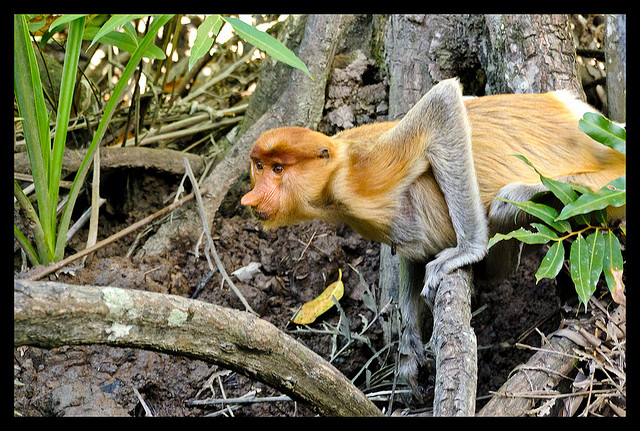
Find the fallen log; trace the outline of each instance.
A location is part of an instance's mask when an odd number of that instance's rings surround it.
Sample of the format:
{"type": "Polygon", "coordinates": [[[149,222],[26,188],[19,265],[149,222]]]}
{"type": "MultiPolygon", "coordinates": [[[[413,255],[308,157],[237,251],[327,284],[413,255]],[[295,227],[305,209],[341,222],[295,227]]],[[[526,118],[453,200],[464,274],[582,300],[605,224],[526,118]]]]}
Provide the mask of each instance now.
{"type": "Polygon", "coordinates": [[[31,345],[46,348],[82,344],[106,344],[114,346],[142,348],[209,361],[266,383],[294,399],[304,403],[320,414],[328,416],[380,416],[380,410],[340,372],[318,355],[272,325],[250,313],[173,295],[104,286],[77,286],[54,282],[14,280],[14,346],[31,345]]]}

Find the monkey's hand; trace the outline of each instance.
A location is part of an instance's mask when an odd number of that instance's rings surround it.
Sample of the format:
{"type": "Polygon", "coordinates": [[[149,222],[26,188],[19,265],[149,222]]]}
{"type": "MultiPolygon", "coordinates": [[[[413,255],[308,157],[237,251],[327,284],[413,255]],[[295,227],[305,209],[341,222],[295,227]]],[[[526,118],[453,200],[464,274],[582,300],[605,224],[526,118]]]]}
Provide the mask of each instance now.
{"type": "Polygon", "coordinates": [[[426,265],[425,281],[423,289],[421,293],[422,295],[430,305],[434,305],[436,291],[444,276],[450,273],[456,269],[469,264],[477,262],[483,259],[486,253],[486,246],[472,247],[472,250],[462,250],[458,247],[447,248],[437,254],[435,258],[426,265]]]}

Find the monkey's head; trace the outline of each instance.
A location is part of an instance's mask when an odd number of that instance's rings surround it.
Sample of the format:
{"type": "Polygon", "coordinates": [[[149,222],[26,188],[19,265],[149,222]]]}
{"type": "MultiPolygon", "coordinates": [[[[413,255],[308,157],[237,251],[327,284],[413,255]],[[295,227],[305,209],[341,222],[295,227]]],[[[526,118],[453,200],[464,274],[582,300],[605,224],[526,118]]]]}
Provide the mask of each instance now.
{"type": "Polygon", "coordinates": [[[253,189],[241,198],[242,205],[251,207],[255,216],[268,228],[275,228],[322,216],[319,209],[327,207],[321,203],[326,201],[327,185],[337,163],[335,143],[328,137],[321,133],[298,127],[286,127],[268,131],[262,134],[256,142],[250,154],[251,162],[250,176],[253,189]]]}

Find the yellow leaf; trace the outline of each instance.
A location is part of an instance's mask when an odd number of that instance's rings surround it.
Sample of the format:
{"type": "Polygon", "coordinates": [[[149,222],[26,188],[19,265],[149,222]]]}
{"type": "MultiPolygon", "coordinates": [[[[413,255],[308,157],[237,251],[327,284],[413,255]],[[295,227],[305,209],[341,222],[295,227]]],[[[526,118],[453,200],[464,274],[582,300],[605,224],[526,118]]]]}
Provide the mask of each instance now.
{"type": "Polygon", "coordinates": [[[309,324],[315,321],[317,317],[329,310],[334,304],[332,297],[335,297],[337,301],[344,295],[344,286],[341,280],[342,273],[340,268],[338,280],[327,287],[321,294],[311,301],[304,304],[292,319],[292,322],[300,325],[305,324],[309,324]]]}

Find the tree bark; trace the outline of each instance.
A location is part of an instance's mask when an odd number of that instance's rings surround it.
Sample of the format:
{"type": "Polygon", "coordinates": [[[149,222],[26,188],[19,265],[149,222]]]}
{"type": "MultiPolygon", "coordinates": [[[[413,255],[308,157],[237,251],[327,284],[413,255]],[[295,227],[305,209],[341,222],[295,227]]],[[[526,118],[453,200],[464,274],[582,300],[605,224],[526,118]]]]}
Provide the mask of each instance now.
{"type": "MultiPolygon", "coordinates": [[[[469,416],[475,413],[475,395],[477,383],[477,359],[475,335],[470,325],[470,294],[471,272],[469,268],[456,271],[444,278],[438,289],[432,311],[434,325],[430,344],[434,351],[436,362],[436,379],[434,399],[434,416],[469,416]]],[[[387,29],[386,59],[390,75],[389,104],[389,119],[399,119],[438,81],[456,75],[453,65],[446,61],[438,61],[441,56],[451,60],[455,55],[446,55],[441,42],[455,37],[466,17],[458,16],[425,16],[417,15],[405,16],[391,15],[388,20],[387,29]]],[[[397,266],[396,260],[389,251],[388,246],[382,246],[380,283],[382,289],[397,289],[397,266]]]]}
{"type": "Polygon", "coordinates": [[[503,384],[494,397],[478,412],[478,416],[523,416],[533,408],[537,399],[526,396],[539,391],[544,391],[555,387],[558,383],[575,365],[576,361],[572,354],[576,344],[567,338],[561,337],[555,337],[550,340],[550,349],[542,350],[533,355],[525,365],[516,368],[511,378],[503,384]]]}
{"type": "Polygon", "coordinates": [[[611,120],[624,123],[626,120],[626,15],[607,15],[606,22],[605,50],[607,89],[607,104],[608,116],[611,120]]]}
{"type": "Polygon", "coordinates": [[[111,287],[65,285],[61,283],[14,280],[14,346],[31,345],[47,348],[78,344],[104,344],[148,349],[195,358],[215,363],[266,383],[295,399],[307,404],[318,413],[329,416],[381,416],[376,406],[341,373],[319,356],[267,322],[249,313],[172,295],[111,287]]]}
{"type": "MultiPolygon", "coordinates": [[[[205,212],[212,219],[228,190],[248,167],[248,154],[254,142],[264,131],[281,126],[298,126],[315,128],[320,120],[322,113],[325,87],[330,68],[341,33],[345,17],[341,15],[311,15],[303,23],[305,28],[297,55],[307,66],[315,81],[299,70],[292,71],[287,86],[278,99],[234,144],[221,162],[215,167],[202,184],[208,188],[209,192],[203,196],[205,212]]],[[[157,255],[170,252],[172,242],[179,237],[188,237],[197,240],[201,231],[201,223],[193,206],[189,206],[180,217],[162,225],[156,234],[149,238],[138,255],[157,255]]]]}
{"type": "Polygon", "coordinates": [[[486,15],[487,38],[483,38],[481,59],[487,76],[487,94],[544,92],[559,89],[570,89],[583,100],[585,99],[578,72],[575,52],[568,26],[569,24],[567,15],[486,15]]]}
{"type": "Polygon", "coordinates": [[[475,405],[477,381],[477,343],[475,334],[470,324],[471,318],[471,292],[472,272],[468,267],[457,270],[445,277],[439,286],[433,308],[434,324],[432,336],[429,344],[435,352],[436,360],[436,375],[434,405],[434,416],[473,416],[475,412],[475,405]]]}

